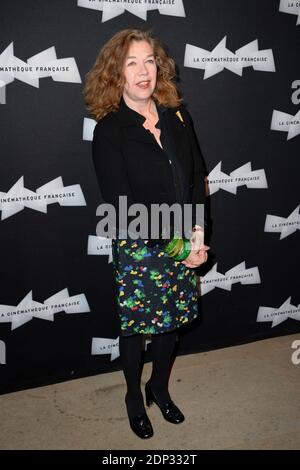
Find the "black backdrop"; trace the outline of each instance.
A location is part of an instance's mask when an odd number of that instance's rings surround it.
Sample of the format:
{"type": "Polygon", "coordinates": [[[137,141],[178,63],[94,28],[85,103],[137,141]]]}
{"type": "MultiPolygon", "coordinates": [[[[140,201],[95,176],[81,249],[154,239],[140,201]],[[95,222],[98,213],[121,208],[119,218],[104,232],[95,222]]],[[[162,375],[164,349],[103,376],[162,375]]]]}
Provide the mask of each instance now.
{"type": "MultiPolygon", "coordinates": [[[[293,213],[299,204],[299,134],[289,139],[278,111],[295,116],[299,109],[300,67],[297,16],[288,2],[265,0],[216,0],[212,2],[201,0],[176,1],[167,15],[155,10],[147,12],[146,21],[129,11],[103,22],[102,11],[79,6],[75,0],[25,1],[2,0],[0,8],[0,85],[7,84],[0,88],[1,144],[0,201],[1,214],[0,365],[1,393],[87,375],[120,369],[116,340],[118,332],[111,263],[95,238],[98,219],[96,209],[101,200],[91,159],[91,141],[83,136],[84,119],[89,117],[82,98],[82,83],[100,48],[115,32],[128,27],[141,26],[150,28],[167,46],[178,67],[179,85],[191,114],[209,174],[221,162],[222,179],[249,162],[253,172],[259,170],[260,179],[252,179],[252,186],[240,185],[234,191],[226,181],[211,196],[209,202],[211,225],[209,262],[199,270],[203,287],[211,286],[209,292],[203,291],[199,301],[201,312],[198,320],[181,332],[178,354],[202,351],[300,331],[299,316],[299,277],[296,270],[299,259],[299,214],[290,218],[288,235],[280,240],[280,232],[265,231],[266,219],[272,227],[293,213]],[[237,74],[226,68],[204,80],[204,69],[184,65],[186,43],[212,52],[226,35],[226,47],[231,53],[257,39],[259,50],[268,50],[265,54],[274,57],[274,70],[257,70],[250,66],[244,68],[237,74]],[[23,80],[22,71],[14,74],[7,67],[30,58],[54,45],[57,59],[73,58],[82,81],[76,80],[76,70],[60,81],[49,77],[30,76],[31,84],[23,80]],[[59,199],[47,199],[47,203],[13,201],[12,197],[33,196],[49,183],[42,193],[57,193],[62,183],[59,199]],[[65,301],[69,296],[74,305],[66,309],[60,303],[51,319],[49,311],[30,314],[21,309],[65,301]],[[176,4],[184,4],[185,17],[174,16],[176,4]],[[13,41],[15,62],[9,54],[2,54],[13,41]],[[258,320],[259,311],[266,320],[277,318],[279,324],[258,320]],[[278,132],[271,125],[273,116],[282,130],[278,132]],[[279,308],[288,298],[292,307],[279,308]],[[95,354],[91,354],[93,338],[97,338],[95,345],[95,354]],[[264,170],[267,184],[260,184],[264,170]],[[280,5],[286,6],[287,12],[280,11],[280,5]]],[[[212,189],[218,176],[214,171],[209,177],[212,189]]],[[[106,2],[106,8],[115,8],[115,2],[106,2]]],[[[146,354],[146,361],[152,357],[150,347],[146,354]]],[[[102,2],[85,2],[95,5],[102,2]]]]}

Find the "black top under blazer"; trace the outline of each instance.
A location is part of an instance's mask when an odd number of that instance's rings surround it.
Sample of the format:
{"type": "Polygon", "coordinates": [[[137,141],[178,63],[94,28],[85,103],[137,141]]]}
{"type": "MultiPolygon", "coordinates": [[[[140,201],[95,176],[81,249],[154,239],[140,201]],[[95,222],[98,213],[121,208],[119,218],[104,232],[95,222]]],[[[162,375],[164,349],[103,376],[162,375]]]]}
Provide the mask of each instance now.
{"type": "MultiPolygon", "coordinates": [[[[160,204],[165,203],[171,205],[176,202],[181,204],[186,203],[197,204],[205,204],[205,177],[206,173],[202,154],[197,142],[190,115],[183,104],[173,108],[169,108],[156,104],[159,120],[156,126],[161,129],[160,139],[163,149],[159,145],[151,131],[144,128],[143,123],[147,118],[128,107],[122,95],[118,110],[110,112],[98,121],[94,129],[92,148],[92,154],[97,178],[102,196],[105,202],[113,204],[118,214],[119,195],[127,195],[128,206],[134,203],[142,203],[149,208],[152,203],[160,204]],[[183,121],[175,114],[179,110],[183,121]]],[[[195,213],[193,209],[193,225],[195,221],[195,213]]]]}

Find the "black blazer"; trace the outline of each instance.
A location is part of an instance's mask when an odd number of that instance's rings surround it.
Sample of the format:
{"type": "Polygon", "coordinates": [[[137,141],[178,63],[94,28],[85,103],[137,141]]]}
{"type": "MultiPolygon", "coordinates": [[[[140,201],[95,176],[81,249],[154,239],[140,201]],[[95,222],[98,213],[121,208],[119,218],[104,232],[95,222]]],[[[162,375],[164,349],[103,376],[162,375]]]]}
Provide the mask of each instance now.
{"type": "Polygon", "coordinates": [[[146,118],[126,105],[122,96],[118,110],[114,112],[110,112],[97,122],[93,133],[92,153],[95,169],[101,193],[105,202],[113,204],[117,211],[119,195],[126,195],[128,199],[128,205],[135,203],[143,203],[149,208],[152,203],[160,204],[165,203],[171,205],[175,202],[179,202],[177,189],[173,171],[174,163],[170,157],[170,153],[180,165],[185,183],[185,202],[196,204],[205,203],[205,187],[204,178],[206,174],[203,158],[194,132],[190,115],[183,104],[175,108],[169,108],[156,104],[159,117],[159,122],[156,126],[162,129],[161,137],[162,149],[151,132],[142,126],[146,118]],[[164,139],[163,129],[167,130],[168,139],[164,139]],[[183,121],[175,114],[179,111],[183,121]]]}

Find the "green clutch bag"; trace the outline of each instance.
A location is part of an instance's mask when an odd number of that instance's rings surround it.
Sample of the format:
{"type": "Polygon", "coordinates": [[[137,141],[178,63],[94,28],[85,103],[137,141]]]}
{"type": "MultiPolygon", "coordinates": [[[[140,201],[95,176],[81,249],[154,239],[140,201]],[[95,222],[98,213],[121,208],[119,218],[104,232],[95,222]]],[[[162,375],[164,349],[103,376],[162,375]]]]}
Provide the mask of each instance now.
{"type": "Polygon", "coordinates": [[[182,261],[186,259],[189,255],[191,251],[191,244],[189,240],[180,238],[173,238],[166,246],[164,249],[165,253],[170,257],[176,261],[182,261]]]}

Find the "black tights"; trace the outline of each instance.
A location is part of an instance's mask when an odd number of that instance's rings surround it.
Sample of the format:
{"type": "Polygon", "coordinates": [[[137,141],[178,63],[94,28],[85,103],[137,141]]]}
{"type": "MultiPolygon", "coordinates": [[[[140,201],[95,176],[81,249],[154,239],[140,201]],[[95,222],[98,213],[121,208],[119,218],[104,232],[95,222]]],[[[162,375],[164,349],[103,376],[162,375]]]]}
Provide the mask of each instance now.
{"type": "MultiPolygon", "coordinates": [[[[129,418],[145,412],[144,403],[140,385],[142,369],[143,365],[142,360],[142,355],[144,340],[144,335],[138,334],[126,337],[120,336],[119,344],[120,354],[123,370],[127,385],[127,391],[125,399],[129,418]]],[[[168,383],[172,365],[173,354],[176,341],[176,331],[167,333],[151,335],[151,350],[153,366],[150,381],[151,388],[155,394],[160,403],[164,403],[170,399],[168,388],[168,383]]]]}

